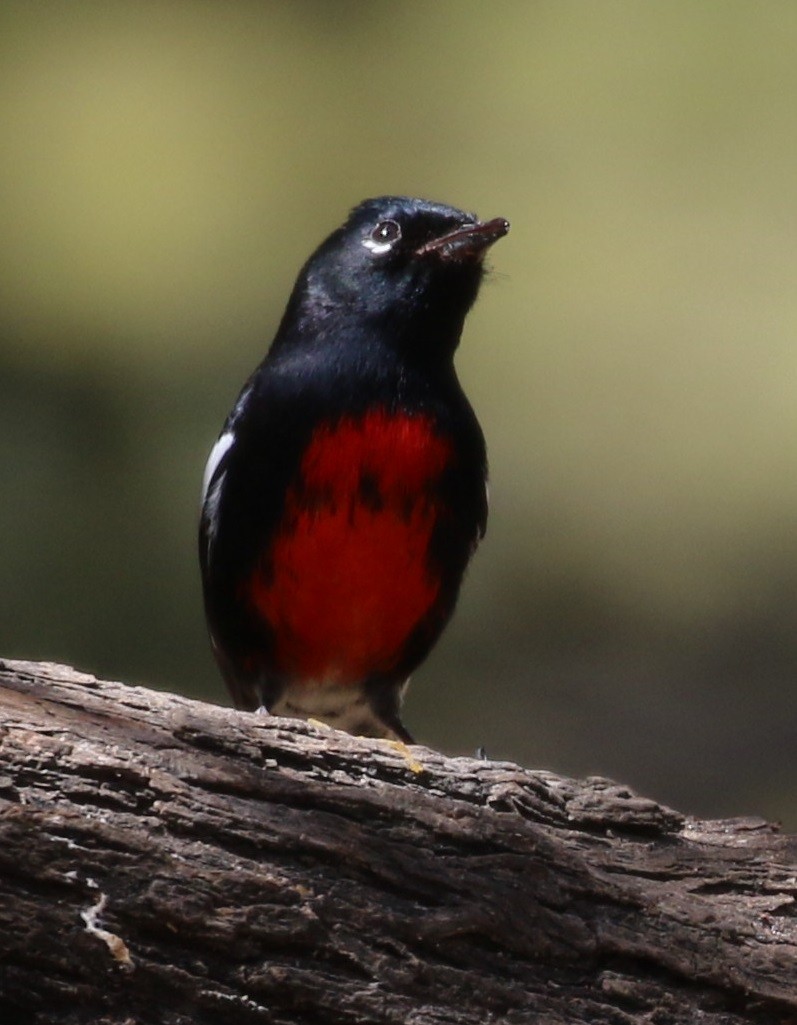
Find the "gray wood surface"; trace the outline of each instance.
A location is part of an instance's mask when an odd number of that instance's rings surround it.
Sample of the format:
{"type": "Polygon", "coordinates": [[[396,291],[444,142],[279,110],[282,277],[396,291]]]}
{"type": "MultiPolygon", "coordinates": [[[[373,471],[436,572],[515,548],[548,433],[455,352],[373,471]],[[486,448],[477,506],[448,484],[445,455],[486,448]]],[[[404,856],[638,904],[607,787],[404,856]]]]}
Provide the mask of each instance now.
{"type": "Polygon", "coordinates": [[[419,1025],[506,1023],[700,1025],[797,1022],[797,843],[760,820],[694,821],[601,778],[578,782],[506,763],[446,758],[427,749],[363,740],[305,723],[245,714],[163,693],[104,681],[52,664],[0,662],[0,1023],[34,1023],[225,1023],[389,1023],[419,1025]]]}

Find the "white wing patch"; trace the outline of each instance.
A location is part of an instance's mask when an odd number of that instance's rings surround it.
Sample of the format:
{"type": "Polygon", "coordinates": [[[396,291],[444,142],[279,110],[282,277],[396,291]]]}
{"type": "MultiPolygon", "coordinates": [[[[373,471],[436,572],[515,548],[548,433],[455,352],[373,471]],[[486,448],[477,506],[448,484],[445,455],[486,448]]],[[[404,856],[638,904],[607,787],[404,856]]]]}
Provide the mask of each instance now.
{"type": "Polygon", "coordinates": [[[206,545],[206,559],[210,561],[218,525],[218,508],[221,495],[226,476],[226,472],[222,472],[210,487],[203,503],[202,516],[206,545]]]}
{"type": "MultiPolygon", "coordinates": [[[[234,432],[228,431],[220,436],[210,453],[204,472],[201,501],[203,506],[207,499],[209,487],[223,458],[234,442],[235,438],[234,432]]],[[[218,501],[218,495],[215,500],[218,501]]]]}
{"type": "Polygon", "coordinates": [[[209,456],[204,473],[202,492],[202,507],[201,516],[206,542],[206,556],[209,562],[218,526],[218,509],[226,476],[226,471],[219,472],[221,464],[225,456],[235,441],[234,432],[228,431],[221,435],[215,444],[209,456]]]}

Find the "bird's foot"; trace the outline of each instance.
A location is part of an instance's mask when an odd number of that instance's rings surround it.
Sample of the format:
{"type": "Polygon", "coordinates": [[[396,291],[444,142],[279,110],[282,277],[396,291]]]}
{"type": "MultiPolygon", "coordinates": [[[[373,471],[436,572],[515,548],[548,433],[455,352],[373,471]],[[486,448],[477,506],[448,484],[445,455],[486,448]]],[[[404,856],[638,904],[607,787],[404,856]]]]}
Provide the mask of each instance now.
{"type": "Polygon", "coordinates": [[[404,741],[398,740],[387,740],[388,744],[396,750],[405,760],[409,768],[412,772],[417,774],[424,771],[423,766],[413,755],[409,747],[404,741]]]}
{"type": "Polygon", "coordinates": [[[326,730],[330,730],[335,729],[329,723],[319,719],[311,717],[308,717],[306,720],[308,723],[316,727],[326,730]]]}

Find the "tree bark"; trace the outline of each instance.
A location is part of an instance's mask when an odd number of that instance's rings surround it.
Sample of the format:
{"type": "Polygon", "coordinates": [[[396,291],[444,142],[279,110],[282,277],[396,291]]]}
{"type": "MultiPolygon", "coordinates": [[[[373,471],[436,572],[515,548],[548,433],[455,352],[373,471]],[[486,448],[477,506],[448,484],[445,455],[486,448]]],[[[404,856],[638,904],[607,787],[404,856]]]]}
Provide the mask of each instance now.
{"type": "Polygon", "coordinates": [[[445,757],[428,749],[355,738],[307,723],[252,715],[79,674],[63,666],[0,661],[0,1023],[260,1024],[264,1023],[458,1025],[493,1023],[720,1025],[797,1022],[797,844],[761,820],[693,821],[602,778],[578,782],[504,763],[445,757]]]}

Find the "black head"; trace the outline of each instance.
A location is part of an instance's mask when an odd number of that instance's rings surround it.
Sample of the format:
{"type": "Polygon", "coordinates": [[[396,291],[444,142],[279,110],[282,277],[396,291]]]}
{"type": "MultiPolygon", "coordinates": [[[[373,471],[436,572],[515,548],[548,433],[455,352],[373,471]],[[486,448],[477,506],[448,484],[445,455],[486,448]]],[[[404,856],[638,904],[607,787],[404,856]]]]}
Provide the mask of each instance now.
{"type": "Polygon", "coordinates": [[[321,244],[301,271],[282,326],[300,321],[306,330],[308,317],[324,322],[330,316],[378,327],[387,337],[399,339],[402,345],[413,344],[409,340],[435,338],[440,352],[454,352],[465,316],[477,295],[484,271],[482,259],[489,246],[507,233],[510,224],[502,218],[482,223],[472,214],[440,204],[407,197],[381,197],[364,201],[352,211],[347,221],[321,244]]]}

